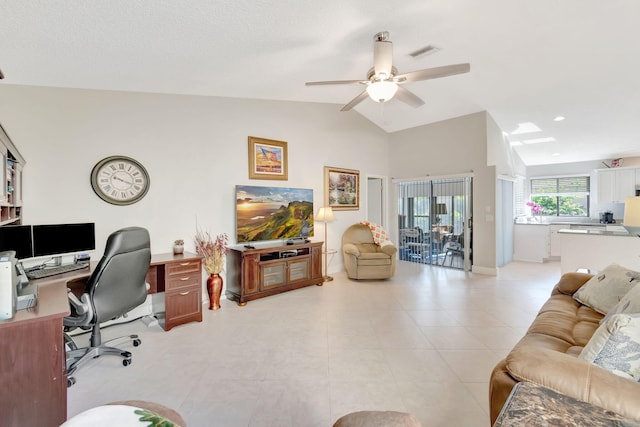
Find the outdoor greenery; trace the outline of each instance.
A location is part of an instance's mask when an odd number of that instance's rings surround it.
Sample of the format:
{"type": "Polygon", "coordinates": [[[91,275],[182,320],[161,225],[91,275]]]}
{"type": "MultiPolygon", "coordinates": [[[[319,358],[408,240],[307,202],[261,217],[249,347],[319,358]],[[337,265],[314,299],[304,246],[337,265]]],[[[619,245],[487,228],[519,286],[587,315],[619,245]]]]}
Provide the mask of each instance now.
{"type": "Polygon", "coordinates": [[[588,216],[588,211],[587,196],[532,196],[532,201],[542,206],[542,210],[541,215],[546,216],[588,216]]]}

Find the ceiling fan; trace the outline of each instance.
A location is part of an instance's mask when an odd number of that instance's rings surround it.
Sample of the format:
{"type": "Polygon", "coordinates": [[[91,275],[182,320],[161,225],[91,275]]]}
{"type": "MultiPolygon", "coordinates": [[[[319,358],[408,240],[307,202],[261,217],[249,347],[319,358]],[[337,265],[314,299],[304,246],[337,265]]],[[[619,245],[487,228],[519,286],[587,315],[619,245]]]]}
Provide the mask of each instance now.
{"type": "Polygon", "coordinates": [[[374,66],[368,71],[366,80],[349,80],[306,82],[306,86],[322,85],[358,84],[366,85],[366,89],[343,107],[340,111],[349,111],[368,97],[377,102],[385,102],[397,95],[397,99],[413,107],[421,107],[425,102],[414,94],[401,86],[403,83],[439,78],[469,72],[471,64],[465,63],[431,68],[400,74],[392,62],[393,56],[393,45],[389,39],[389,32],[385,31],[374,34],[374,66]]]}

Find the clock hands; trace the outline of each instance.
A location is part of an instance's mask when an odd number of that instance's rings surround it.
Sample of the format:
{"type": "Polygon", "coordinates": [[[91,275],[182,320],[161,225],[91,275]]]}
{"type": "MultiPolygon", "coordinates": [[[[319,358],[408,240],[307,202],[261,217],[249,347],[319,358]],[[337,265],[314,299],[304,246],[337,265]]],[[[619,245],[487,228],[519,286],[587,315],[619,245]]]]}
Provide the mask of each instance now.
{"type": "Polygon", "coordinates": [[[113,177],[114,180],[118,180],[129,185],[132,185],[132,182],[127,181],[115,175],[113,177]]]}

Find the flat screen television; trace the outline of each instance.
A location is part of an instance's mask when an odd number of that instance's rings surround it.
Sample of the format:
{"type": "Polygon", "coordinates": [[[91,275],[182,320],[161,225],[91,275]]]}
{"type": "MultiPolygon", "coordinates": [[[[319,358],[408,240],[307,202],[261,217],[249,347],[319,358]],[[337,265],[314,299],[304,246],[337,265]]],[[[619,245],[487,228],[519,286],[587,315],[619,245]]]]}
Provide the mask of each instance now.
{"type": "Polygon", "coordinates": [[[313,236],[314,223],[313,218],[313,189],[308,189],[236,185],[236,231],[238,243],[298,238],[304,238],[313,236]]]}

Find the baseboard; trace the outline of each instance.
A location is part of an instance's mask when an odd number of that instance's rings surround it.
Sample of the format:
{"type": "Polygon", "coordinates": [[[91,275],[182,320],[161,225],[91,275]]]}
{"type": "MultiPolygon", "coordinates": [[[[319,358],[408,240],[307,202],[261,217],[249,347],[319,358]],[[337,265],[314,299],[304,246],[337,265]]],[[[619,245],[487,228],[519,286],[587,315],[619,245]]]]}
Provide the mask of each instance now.
{"type": "Polygon", "coordinates": [[[483,267],[475,265],[473,265],[472,268],[472,273],[481,274],[486,275],[497,276],[498,272],[498,268],[487,267],[483,267]]]}

